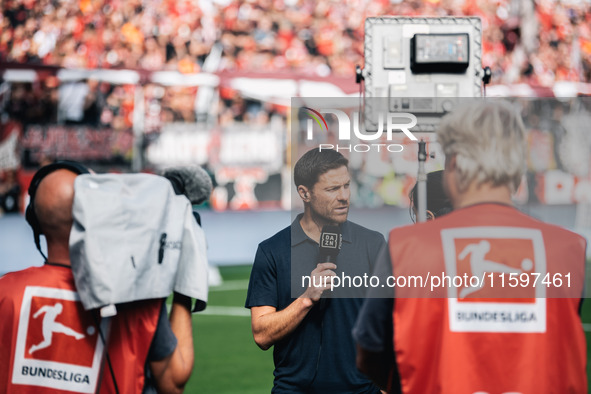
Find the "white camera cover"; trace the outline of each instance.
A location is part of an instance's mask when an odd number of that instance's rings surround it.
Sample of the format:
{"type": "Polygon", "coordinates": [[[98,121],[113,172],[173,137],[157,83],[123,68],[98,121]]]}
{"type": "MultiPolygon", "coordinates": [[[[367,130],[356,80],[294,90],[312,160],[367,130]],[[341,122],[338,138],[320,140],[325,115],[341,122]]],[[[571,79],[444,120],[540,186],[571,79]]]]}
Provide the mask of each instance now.
{"type": "Polygon", "coordinates": [[[197,300],[196,309],[203,309],[208,296],[206,243],[203,231],[193,217],[191,204],[185,196],[175,194],[169,181],[163,177],[147,174],[90,174],[77,176],[75,183],[75,194],[73,211],[74,223],[70,236],[70,257],[76,286],[85,310],[99,308],[108,305],[169,296],[173,290],[197,300]]]}

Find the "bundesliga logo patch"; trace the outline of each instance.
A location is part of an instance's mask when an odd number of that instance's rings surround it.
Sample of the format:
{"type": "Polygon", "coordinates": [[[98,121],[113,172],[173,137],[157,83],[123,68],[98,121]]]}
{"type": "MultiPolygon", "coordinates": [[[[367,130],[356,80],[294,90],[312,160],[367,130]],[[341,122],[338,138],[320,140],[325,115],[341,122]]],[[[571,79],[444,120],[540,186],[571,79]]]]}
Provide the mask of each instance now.
{"type": "Polygon", "coordinates": [[[14,367],[12,372],[12,383],[53,388],[81,393],[93,393],[96,387],[103,347],[98,335],[98,330],[90,314],[84,311],[77,293],[69,290],[30,286],[25,289],[21,309],[17,337],[14,367]]]}
{"type": "Polygon", "coordinates": [[[450,331],[458,332],[510,332],[533,333],[546,331],[546,288],[542,283],[547,271],[543,237],[539,230],[522,228],[504,227],[474,227],[442,230],[441,234],[444,253],[446,273],[453,277],[470,278],[458,286],[448,287],[448,302],[450,331]]]}

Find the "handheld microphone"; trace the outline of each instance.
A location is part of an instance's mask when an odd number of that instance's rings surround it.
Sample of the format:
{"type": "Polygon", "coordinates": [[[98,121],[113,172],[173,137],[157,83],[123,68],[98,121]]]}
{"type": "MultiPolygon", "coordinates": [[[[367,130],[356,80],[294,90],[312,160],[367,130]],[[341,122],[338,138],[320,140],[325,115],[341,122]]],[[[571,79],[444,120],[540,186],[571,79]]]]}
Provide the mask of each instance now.
{"type": "Polygon", "coordinates": [[[189,166],[187,167],[174,167],[166,169],[163,174],[163,177],[167,178],[171,183],[176,194],[179,195],[185,195],[191,203],[197,205],[210,198],[212,190],[212,181],[210,176],[202,167],[196,166],[189,166]]]}
{"type": "MultiPolygon", "coordinates": [[[[319,263],[325,263],[327,262],[336,264],[336,260],[342,245],[342,236],[340,228],[334,225],[325,225],[322,230],[319,245],[319,263]]],[[[319,308],[322,312],[327,308],[329,300],[323,297],[319,300],[319,308]]]]}
{"type": "Polygon", "coordinates": [[[336,260],[341,248],[342,244],[342,236],[341,231],[339,227],[334,225],[325,225],[322,230],[320,238],[319,249],[320,253],[319,258],[319,263],[326,263],[324,262],[336,263],[336,260]]]}

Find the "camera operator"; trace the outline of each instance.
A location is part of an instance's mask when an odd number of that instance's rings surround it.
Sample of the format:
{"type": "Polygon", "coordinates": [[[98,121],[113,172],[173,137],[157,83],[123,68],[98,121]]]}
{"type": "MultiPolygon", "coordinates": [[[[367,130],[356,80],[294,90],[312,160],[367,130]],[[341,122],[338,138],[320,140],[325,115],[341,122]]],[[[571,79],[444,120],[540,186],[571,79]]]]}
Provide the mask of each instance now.
{"type": "Polygon", "coordinates": [[[118,313],[112,321],[104,368],[101,374],[101,359],[105,333],[100,330],[98,312],[84,311],[76,291],[69,254],[69,237],[73,222],[72,207],[74,196],[74,181],[78,174],[89,172],[78,163],[63,161],[44,166],[35,175],[30,186],[31,204],[26,220],[47,239],[47,258],[44,265],[8,274],[0,278],[0,316],[3,322],[0,329],[0,393],[56,393],[65,392],[138,393],[156,390],[168,393],[182,392],[192,370],[194,359],[190,305],[190,298],[175,293],[170,319],[166,317],[166,309],[163,298],[118,305],[118,313]]]}
{"type": "Polygon", "coordinates": [[[470,102],[444,117],[437,132],[437,138],[445,154],[444,189],[454,209],[440,219],[391,230],[386,253],[377,261],[374,276],[420,277],[426,274],[456,276],[462,272],[473,277],[487,274],[477,287],[470,283],[436,286],[426,290],[416,286],[390,288],[386,296],[378,290],[365,300],[353,332],[358,348],[357,366],[379,386],[393,393],[587,393],[585,337],[580,316],[585,274],[585,238],[563,228],[533,219],[514,207],[511,196],[516,192],[522,179],[525,153],[525,130],[519,113],[508,103],[487,100],[470,102]],[[564,282],[535,280],[536,276],[552,278],[569,277],[564,282]],[[502,281],[511,277],[519,277],[517,287],[502,281]]]}

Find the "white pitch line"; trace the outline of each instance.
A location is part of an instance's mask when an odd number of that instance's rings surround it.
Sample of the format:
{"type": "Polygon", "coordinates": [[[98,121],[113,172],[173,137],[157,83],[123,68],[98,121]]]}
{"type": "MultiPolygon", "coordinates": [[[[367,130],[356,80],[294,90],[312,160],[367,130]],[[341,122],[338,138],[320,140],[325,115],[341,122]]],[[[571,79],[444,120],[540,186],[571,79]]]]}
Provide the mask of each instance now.
{"type": "Polygon", "coordinates": [[[591,324],[585,324],[584,322],[583,327],[584,331],[587,332],[591,332],[591,324]]]}
{"type": "Polygon", "coordinates": [[[217,306],[207,306],[206,309],[196,314],[199,315],[204,315],[227,316],[233,316],[250,317],[250,312],[248,309],[241,307],[217,306]]]}
{"type": "MultiPolygon", "coordinates": [[[[250,317],[250,310],[242,307],[220,306],[207,306],[205,310],[193,314],[193,317],[201,315],[220,316],[231,316],[246,317],[250,317]]],[[[172,307],[172,303],[167,303],[167,311],[169,314],[172,307]]]]}
{"type": "Polygon", "coordinates": [[[209,291],[211,292],[216,291],[223,291],[242,290],[246,290],[248,287],[249,280],[227,280],[229,281],[225,281],[219,286],[214,286],[210,287],[209,291]]]}

